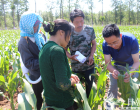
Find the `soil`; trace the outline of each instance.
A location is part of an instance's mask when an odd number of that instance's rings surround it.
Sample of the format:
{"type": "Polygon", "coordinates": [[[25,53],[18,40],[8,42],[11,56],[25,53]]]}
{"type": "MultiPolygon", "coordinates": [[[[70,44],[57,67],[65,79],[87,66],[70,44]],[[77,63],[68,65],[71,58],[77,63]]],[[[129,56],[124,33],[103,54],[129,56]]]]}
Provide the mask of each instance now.
{"type": "MultiPolygon", "coordinates": [[[[10,101],[5,97],[1,97],[0,104],[0,110],[11,110],[10,101]]],[[[17,101],[18,93],[22,93],[22,89],[20,87],[16,90],[18,91],[14,94],[14,98],[15,110],[18,110],[18,105],[17,101]]],[[[10,95],[6,92],[3,94],[8,97],[10,95]]]]}

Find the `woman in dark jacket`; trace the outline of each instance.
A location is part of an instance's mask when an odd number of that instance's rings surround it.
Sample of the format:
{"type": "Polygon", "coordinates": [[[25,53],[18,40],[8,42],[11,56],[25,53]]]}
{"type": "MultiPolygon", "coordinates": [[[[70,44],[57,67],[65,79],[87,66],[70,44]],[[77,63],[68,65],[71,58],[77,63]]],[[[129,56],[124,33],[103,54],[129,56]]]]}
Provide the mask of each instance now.
{"type": "MultiPolygon", "coordinates": [[[[39,61],[39,56],[38,58],[39,52],[40,50],[45,43],[45,41],[41,34],[39,34],[39,30],[41,26],[41,24],[40,22],[44,21],[43,20],[40,16],[35,13],[26,12],[21,16],[20,23],[20,31],[21,29],[20,36],[21,36],[19,41],[18,44],[18,50],[21,56],[23,63],[28,70],[30,75],[30,79],[34,81],[35,80],[39,78],[40,74],[39,61]]],[[[33,89],[37,99],[37,110],[40,110],[42,105],[43,100],[41,94],[43,90],[42,81],[36,84],[32,84],[33,89]]]]}

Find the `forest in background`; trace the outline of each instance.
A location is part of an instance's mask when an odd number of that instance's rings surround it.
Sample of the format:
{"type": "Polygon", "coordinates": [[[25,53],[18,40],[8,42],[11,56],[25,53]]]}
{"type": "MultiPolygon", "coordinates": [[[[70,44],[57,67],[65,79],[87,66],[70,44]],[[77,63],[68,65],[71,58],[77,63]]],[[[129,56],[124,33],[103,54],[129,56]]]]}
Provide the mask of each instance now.
{"type": "MultiPolygon", "coordinates": [[[[113,10],[104,12],[104,9],[109,6],[104,6],[104,2],[106,2],[106,0],[98,0],[102,5],[101,9],[102,11],[97,12],[93,12],[94,10],[94,6],[97,4],[94,4],[95,0],[46,0],[44,4],[46,4],[46,11],[39,10],[37,13],[39,13],[42,17],[44,21],[52,21],[59,18],[65,19],[69,21],[70,21],[69,16],[70,12],[75,9],[84,9],[82,8],[86,6],[88,7],[85,11],[85,8],[83,11],[85,15],[85,24],[92,25],[90,26],[97,25],[105,25],[110,23],[114,23],[120,25],[140,25],[140,0],[111,0],[111,5],[112,9],[113,10]],[[84,5],[80,5],[80,2],[84,2],[84,5]]],[[[19,26],[20,16],[21,16],[23,12],[27,11],[29,8],[29,1],[27,0],[0,0],[0,29],[9,29],[14,28],[12,29],[19,28],[19,26]]],[[[35,13],[36,11],[36,0],[34,0],[34,4],[31,5],[35,5],[35,13]]]]}

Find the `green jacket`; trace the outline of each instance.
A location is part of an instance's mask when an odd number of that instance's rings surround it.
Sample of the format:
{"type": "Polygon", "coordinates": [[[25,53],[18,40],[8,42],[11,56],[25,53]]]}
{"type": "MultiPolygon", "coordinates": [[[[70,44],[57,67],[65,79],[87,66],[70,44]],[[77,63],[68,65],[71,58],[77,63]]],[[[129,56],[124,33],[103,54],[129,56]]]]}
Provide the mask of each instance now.
{"type": "Polygon", "coordinates": [[[52,41],[48,41],[48,43],[46,43],[42,49],[39,54],[39,58],[40,74],[41,74],[44,91],[45,100],[48,106],[54,106],[60,108],[67,108],[73,105],[74,93],[73,88],[71,85],[71,81],[69,80],[71,76],[71,73],[69,65],[65,51],[63,48],[54,42],[52,41]]]}

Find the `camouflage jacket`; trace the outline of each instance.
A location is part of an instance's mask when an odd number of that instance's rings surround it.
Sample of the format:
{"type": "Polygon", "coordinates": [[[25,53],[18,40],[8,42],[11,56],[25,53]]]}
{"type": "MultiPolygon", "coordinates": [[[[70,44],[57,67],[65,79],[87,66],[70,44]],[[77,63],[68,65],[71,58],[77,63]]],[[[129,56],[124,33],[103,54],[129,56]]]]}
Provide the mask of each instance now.
{"type": "Polygon", "coordinates": [[[77,61],[73,60],[71,60],[71,63],[72,71],[84,71],[94,68],[94,64],[89,66],[87,63],[91,52],[91,43],[93,39],[94,41],[95,37],[95,33],[93,28],[89,26],[84,25],[83,28],[84,29],[80,32],[73,31],[71,35],[70,41],[68,45],[68,46],[70,50],[71,55],[74,55],[76,51],[78,51],[82,53],[86,58],[87,60],[83,64],[77,61]]]}

